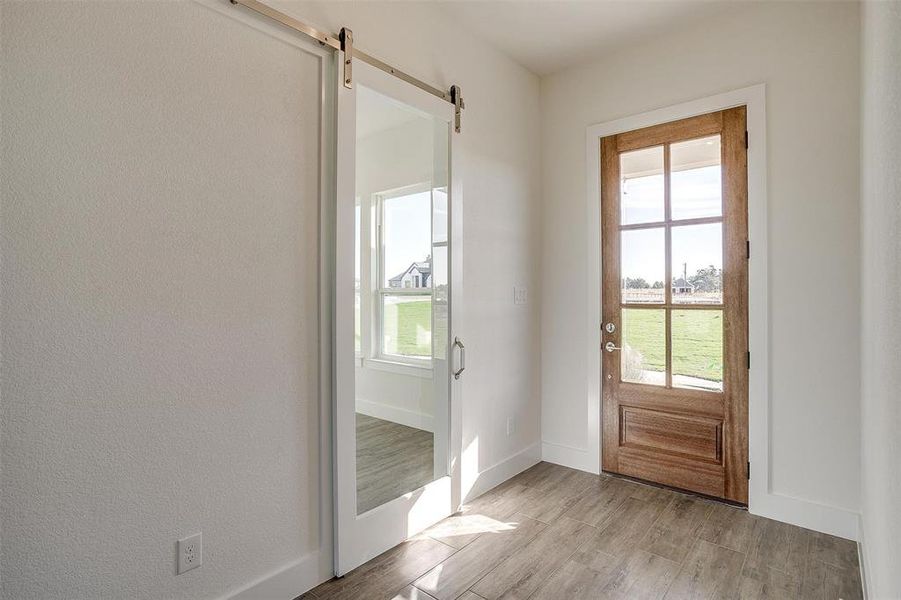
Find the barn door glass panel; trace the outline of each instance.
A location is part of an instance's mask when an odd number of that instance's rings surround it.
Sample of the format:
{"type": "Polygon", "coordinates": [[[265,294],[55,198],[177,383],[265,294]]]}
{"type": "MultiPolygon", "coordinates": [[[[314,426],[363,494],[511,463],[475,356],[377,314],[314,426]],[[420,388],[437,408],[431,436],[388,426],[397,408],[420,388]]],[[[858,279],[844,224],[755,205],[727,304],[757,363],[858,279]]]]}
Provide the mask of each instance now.
{"type": "Polygon", "coordinates": [[[358,232],[369,232],[358,246],[356,285],[360,288],[361,338],[372,343],[362,343],[355,371],[357,515],[417,490],[448,473],[449,380],[447,371],[449,298],[448,251],[448,123],[360,85],[357,94],[356,192],[363,207],[357,212],[358,232]]]}

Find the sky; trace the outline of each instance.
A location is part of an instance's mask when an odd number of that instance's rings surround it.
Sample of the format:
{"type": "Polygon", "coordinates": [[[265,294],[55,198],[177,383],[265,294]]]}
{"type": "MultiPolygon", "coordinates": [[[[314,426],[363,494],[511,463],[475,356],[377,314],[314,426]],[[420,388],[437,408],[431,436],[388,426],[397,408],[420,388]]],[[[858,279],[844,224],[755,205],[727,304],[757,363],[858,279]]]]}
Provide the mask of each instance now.
{"type": "MultiPolygon", "coordinates": [[[[414,262],[424,261],[433,251],[431,241],[432,234],[431,219],[432,211],[430,190],[402,196],[397,196],[385,200],[384,218],[385,264],[383,285],[387,286],[387,280],[403,272],[414,262]]],[[[434,189],[436,208],[436,238],[446,238],[446,196],[444,191],[434,189]]],[[[361,255],[358,251],[355,258],[355,273],[359,279],[361,255]]],[[[356,212],[356,234],[358,241],[360,234],[360,214],[358,205],[356,212]]],[[[442,268],[440,264],[434,264],[436,271],[442,268]]],[[[444,267],[446,270],[446,260],[440,260],[444,267]]]]}
{"type": "MultiPolygon", "coordinates": [[[[719,165],[672,172],[671,192],[673,219],[679,219],[721,215],[721,186],[719,165]]],[[[690,277],[700,268],[712,265],[722,268],[722,224],[712,224],[672,227],[672,256],[674,277],[682,275],[684,262],[690,277]]],[[[622,231],[621,243],[622,277],[645,278],[650,285],[655,281],[663,281],[665,276],[664,228],[657,228],[622,231]]],[[[625,179],[622,186],[621,222],[627,224],[663,221],[663,174],[625,179]]]]}
{"type": "MultiPolygon", "coordinates": [[[[431,194],[427,191],[404,196],[396,197],[385,200],[384,219],[385,267],[384,274],[386,278],[391,278],[406,270],[412,262],[424,261],[431,253],[431,194]]],[[[386,280],[383,284],[388,285],[386,280]]]]}

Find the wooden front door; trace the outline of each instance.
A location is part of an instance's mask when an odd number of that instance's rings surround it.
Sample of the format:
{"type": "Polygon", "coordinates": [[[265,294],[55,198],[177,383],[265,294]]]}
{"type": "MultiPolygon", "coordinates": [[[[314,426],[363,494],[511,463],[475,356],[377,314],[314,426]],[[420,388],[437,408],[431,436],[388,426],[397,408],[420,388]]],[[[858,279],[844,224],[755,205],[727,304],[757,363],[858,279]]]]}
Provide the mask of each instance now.
{"type": "Polygon", "coordinates": [[[747,180],[745,106],[602,138],[601,142],[603,434],[602,462],[604,471],[630,476],[746,504],[748,471],[747,412],[749,361],[747,323],[747,180]]]}

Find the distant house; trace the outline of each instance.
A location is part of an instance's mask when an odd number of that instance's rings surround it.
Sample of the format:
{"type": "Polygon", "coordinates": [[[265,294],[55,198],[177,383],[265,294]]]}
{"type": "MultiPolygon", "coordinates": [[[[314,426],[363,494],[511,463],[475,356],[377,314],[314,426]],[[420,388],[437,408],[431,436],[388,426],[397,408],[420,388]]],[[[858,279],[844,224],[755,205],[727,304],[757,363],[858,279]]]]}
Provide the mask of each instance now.
{"type": "Polygon", "coordinates": [[[413,262],[405,271],[390,279],[389,280],[389,287],[394,288],[427,288],[431,287],[431,262],[413,262]]]}
{"type": "Polygon", "coordinates": [[[690,294],[694,293],[695,287],[691,284],[683,277],[679,277],[673,281],[672,292],[674,294],[690,294]]]}

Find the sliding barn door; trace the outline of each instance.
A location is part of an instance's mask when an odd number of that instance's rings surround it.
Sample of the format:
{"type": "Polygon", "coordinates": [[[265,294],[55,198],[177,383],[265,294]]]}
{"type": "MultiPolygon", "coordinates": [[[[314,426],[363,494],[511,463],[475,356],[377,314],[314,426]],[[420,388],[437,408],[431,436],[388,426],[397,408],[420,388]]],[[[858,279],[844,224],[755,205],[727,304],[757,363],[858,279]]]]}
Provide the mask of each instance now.
{"type": "Polygon", "coordinates": [[[336,571],[340,576],[455,511],[460,503],[460,380],[465,350],[457,335],[462,263],[460,259],[460,191],[454,163],[453,105],[359,60],[353,60],[353,86],[338,85],[336,285],[336,400],[335,413],[336,571]]]}

